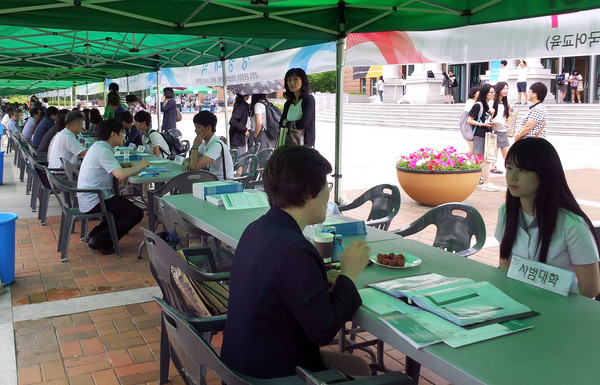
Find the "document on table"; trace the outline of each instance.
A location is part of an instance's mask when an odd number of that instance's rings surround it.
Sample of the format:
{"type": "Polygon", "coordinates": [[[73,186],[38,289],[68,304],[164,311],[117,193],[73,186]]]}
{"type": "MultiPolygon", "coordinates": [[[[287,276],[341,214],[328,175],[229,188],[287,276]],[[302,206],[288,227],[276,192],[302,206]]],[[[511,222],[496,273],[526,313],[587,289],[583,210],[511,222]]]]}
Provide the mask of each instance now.
{"type": "Polygon", "coordinates": [[[221,199],[226,210],[230,210],[269,207],[268,199],[265,193],[261,192],[252,193],[246,192],[241,192],[237,193],[225,194],[220,194],[221,199]]]}

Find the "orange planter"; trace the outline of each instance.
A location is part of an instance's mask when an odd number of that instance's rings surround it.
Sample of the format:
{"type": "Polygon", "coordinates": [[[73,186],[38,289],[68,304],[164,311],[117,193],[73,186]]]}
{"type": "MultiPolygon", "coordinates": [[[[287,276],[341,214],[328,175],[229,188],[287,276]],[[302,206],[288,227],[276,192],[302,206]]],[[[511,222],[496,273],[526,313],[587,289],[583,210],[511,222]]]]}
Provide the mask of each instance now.
{"type": "Polygon", "coordinates": [[[404,169],[396,166],[398,180],[403,190],[414,200],[424,205],[431,206],[436,206],[444,203],[453,202],[460,202],[470,196],[477,186],[481,175],[481,169],[446,171],[432,171],[410,170],[404,169]]]}

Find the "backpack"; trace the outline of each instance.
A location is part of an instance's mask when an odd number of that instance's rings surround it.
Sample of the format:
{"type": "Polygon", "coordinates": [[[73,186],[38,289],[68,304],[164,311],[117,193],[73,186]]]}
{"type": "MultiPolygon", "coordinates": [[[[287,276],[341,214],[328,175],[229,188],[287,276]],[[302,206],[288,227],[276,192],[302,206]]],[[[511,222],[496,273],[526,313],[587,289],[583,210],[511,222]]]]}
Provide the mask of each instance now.
{"type": "Polygon", "coordinates": [[[557,80],[557,84],[562,85],[566,84],[565,83],[565,76],[563,72],[562,74],[558,75],[557,80]]]}
{"type": "Polygon", "coordinates": [[[435,78],[435,76],[432,70],[428,70],[427,73],[427,78],[435,78]]]}
{"type": "Polygon", "coordinates": [[[452,81],[451,87],[458,87],[457,81],[456,78],[456,76],[452,81]]]}
{"type": "Polygon", "coordinates": [[[266,128],[266,134],[269,139],[273,140],[277,140],[280,130],[279,124],[282,115],[282,111],[276,106],[265,100],[259,102],[265,105],[266,111],[266,120],[265,124],[266,128]]]}
{"type": "Polygon", "coordinates": [[[184,146],[177,137],[172,134],[176,135],[181,133],[176,129],[172,129],[167,132],[163,131],[164,132],[159,132],[169,147],[170,155],[177,155],[182,153],[186,150],[184,146]]]}
{"type": "MultiPolygon", "coordinates": [[[[469,141],[473,140],[473,138],[476,127],[472,126],[473,125],[468,124],[468,120],[470,111],[462,111],[459,118],[459,123],[462,135],[464,139],[469,141]]],[[[483,106],[481,102],[476,102],[480,107],[477,121],[481,120],[481,118],[483,111],[483,106]]]]}

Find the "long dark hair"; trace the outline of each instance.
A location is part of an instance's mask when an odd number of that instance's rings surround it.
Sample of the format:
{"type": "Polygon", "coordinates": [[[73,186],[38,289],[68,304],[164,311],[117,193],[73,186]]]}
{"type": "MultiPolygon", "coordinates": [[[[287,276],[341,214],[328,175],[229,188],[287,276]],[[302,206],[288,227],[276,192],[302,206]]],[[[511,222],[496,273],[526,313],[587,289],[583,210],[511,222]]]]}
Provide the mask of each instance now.
{"type": "MultiPolygon", "coordinates": [[[[504,164],[510,163],[519,168],[535,172],[540,180],[534,202],[534,211],[539,230],[539,236],[537,248],[539,252],[539,261],[546,263],[550,242],[556,226],[559,208],[565,209],[581,217],[588,225],[597,244],[600,248],[592,222],[581,209],[568,186],[559,156],[554,147],[547,140],[540,138],[525,138],[514,143],[510,148],[504,164]]],[[[500,258],[509,260],[516,237],[521,207],[520,198],[512,196],[508,189],[506,195],[506,217],[504,233],[500,248],[500,258]]]]}
{"type": "Polygon", "coordinates": [[[477,99],[477,102],[481,102],[483,109],[481,116],[482,119],[485,120],[485,115],[489,110],[489,106],[487,100],[487,95],[492,87],[490,84],[485,84],[481,86],[479,95],[477,99]]]}
{"type": "Polygon", "coordinates": [[[266,95],[267,94],[252,94],[251,101],[249,109],[249,116],[254,116],[254,106],[259,102],[262,100],[267,100],[266,95]]]}
{"type": "Polygon", "coordinates": [[[284,82],[285,90],[284,97],[289,100],[295,100],[295,95],[289,88],[287,82],[288,78],[292,76],[296,76],[300,78],[302,82],[300,99],[303,99],[305,95],[311,93],[310,84],[308,77],[304,70],[301,68],[292,68],[287,71],[285,75],[284,82]]]}
{"type": "Polygon", "coordinates": [[[66,123],[65,121],[66,115],[71,111],[67,109],[62,109],[57,113],[56,118],[56,124],[58,128],[59,132],[60,131],[66,127],[66,123]]]}
{"type": "MultiPolygon", "coordinates": [[[[493,107],[494,109],[494,114],[492,118],[496,117],[498,112],[498,106],[500,102],[500,97],[501,99],[500,93],[504,88],[508,84],[505,82],[497,82],[494,88],[496,92],[494,99],[493,107]]],[[[504,106],[504,117],[508,119],[509,113],[509,107],[508,98],[507,96],[502,99],[502,103],[504,106]]]]}

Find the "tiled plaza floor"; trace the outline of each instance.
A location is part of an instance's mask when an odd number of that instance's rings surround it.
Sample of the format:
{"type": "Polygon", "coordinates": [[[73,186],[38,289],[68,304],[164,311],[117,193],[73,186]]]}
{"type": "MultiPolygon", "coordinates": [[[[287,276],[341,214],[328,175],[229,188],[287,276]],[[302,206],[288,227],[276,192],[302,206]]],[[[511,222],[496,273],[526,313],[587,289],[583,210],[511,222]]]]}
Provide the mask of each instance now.
{"type": "MultiPolygon", "coordinates": [[[[106,306],[101,309],[40,318],[34,316],[14,322],[14,331],[18,385],[45,384],[97,385],[157,383],[159,363],[160,312],[158,307],[152,300],[120,306],[106,306]]],[[[142,239],[141,232],[134,231],[120,242],[123,259],[118,259],[113,255],[105,256],[90,250],[80,241],[78,231],[71,236],[68,263],[60,263],[60,254],[56,252],[60,217],[54,216],[49,218],[47,226],[40,226],[38,219],[18,219],[16,226],[16,281],[11,286],[13,313],[36,304],[52,303],[63,304],[62,300],[81,297],[101,298],[107,293],[128,292],[132,289],[150,288],[156,285],[150,272],[145,252],[141,260],[137,260],[137,249],[142,239]]],[[[484,192],[478,189],[465,202],[477,208],[484,218],[488,237],[487,246],[470,259],[497,266],[498,246],[492,237],[495,229],[497,211],[504,199],[504,192],[484,192]]],[[[589,180],[600,180],[600,169],[581,169],[567,171],[569,183],[585,211],[593,221],[600,220],[600,203],[595,186],[589,180]]],[[[405,226],[426,212],[430,208],[418,204],[403,193],[400,212],[392,223],[391,231],[405,226]]],[[[387,347],[385,364],[391,370],[403,370],[404,355],[387,347]]],[[[423,367],[419,384],[447,384],[448,382],[423,367]]],[[[433,238],[433,228],[411,237],[429,244],[433,238]]],[[[361,218],[366,218],[369,207],[362,207],[347,214],[361,218]]],[[[352,190],[342,192],[352,200],[364,191],[352,190]]],[[[184,383],[171,366],[173,384],[184,383]]],[[[220,347],[221,335],[212,340],[216,348],[220,347]]],[[[209,384],[220,384],[219,380],[211,374],[209,384]]],[[[494,183],[503,186],[503,177],[494,177],[494,183]]],[[[139,226],[148,224],[146,218],[139,226]]]]}

